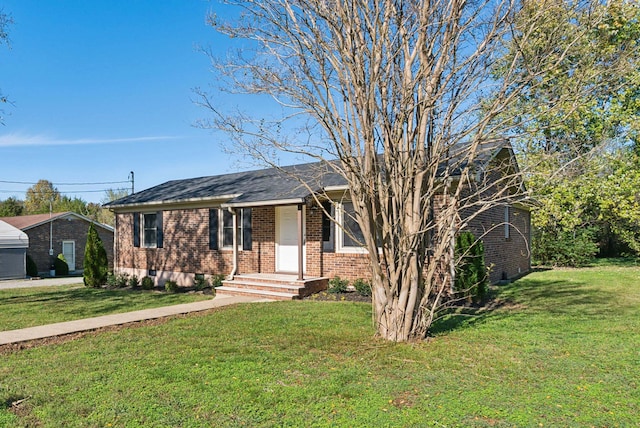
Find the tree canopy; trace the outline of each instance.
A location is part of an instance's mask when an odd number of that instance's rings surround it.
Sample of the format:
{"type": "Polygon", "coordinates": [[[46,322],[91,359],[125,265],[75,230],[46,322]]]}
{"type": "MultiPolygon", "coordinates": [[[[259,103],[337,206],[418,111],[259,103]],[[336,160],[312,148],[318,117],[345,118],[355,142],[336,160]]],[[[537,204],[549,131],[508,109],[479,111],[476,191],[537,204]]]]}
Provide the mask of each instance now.
{"type": "Polygon", "coordinates": [[[0,202],[0,217],[7,217],[18,216],[23,215],[24,209],[24,205],[23,201],[21,201],[13,197],[10,197],[5,200],[0,202]]]}
{"type": "MultiPolygon", "coordinates": [[[[49,181],[45,179],[41,179],[27,190],[24,202],[14,197],[10,197],[3,201],[0,201],[0,216],[15,216],[48,213],[50,209],[54,212],[62,212],[71,211],[85,216],[102,223],[110,225],[114,225],[114,214],[107,209],[102,208],[101,204],[91,202],[87,203],[84,199],[77,197],[71,197],[61,194],[55,186],[49,181]]],[[[102,203],[114,200],[127,195],[128,191],[125,189],[106,189],[102,203]]]]}
{"type": "Polygon", "coordinates": [[[604,2],[585,2],[576,8],[575,2],[539,0],[526,3],[516,22],[519,27],[526,27],[531,16],[543,16],[542,25],[531,29],[533,36],[524,43],[513,44],[505,60],[522,57],[519,74],[536,74],[536,79],[524,87],[506,114],[514,124],[514,142],[520,154],[520,162],[527,174],[527,185],[541,205],[533,214],[535,259],[543,263],[579,265],[589,260],[594,254],[617,255],[626,252],[638,254],[640,218],[637,197],[638,140],[640,129],[640,7],[637,2],[618,0],[604,2]],[[557,64],[556,68],[545,67],[550,62],[557,64]]]}
{"type": "Polygon", "coordinates": [[[26,190],[25,207],[27,214],[38,214],[50,212],[61,200],[61,196],[59,191],[53,185],[49,180],[42,179],[26,190]]]}

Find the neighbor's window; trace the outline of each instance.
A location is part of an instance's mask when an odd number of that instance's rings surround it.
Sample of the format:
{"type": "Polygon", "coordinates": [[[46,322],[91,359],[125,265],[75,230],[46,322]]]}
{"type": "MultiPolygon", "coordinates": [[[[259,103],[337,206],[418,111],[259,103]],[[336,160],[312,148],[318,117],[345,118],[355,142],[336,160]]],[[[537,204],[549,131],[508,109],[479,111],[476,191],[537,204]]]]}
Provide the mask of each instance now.
{"type": "Polygon", "coordinates": [[[153,248],[157,247],[157,213],[149,213],[143,215],[143,228],[144,232],[143,235],[144,237],[143,246],[153,248]]]}

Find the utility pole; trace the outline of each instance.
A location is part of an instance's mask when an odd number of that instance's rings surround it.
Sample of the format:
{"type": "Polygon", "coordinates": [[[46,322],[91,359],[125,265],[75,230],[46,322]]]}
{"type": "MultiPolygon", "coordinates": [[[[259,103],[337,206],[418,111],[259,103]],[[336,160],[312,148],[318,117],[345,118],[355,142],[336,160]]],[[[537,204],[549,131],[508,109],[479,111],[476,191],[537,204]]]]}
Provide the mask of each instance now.
{"type": "Polygon", "coordinates": [[[53,256],[52,236],[52,202],[50,199],[49,203],[50,207],[50,242],[49,255],[52,256],[53,256]]]}
{"type": "Polygon", "coordinates": [[[134,172],[132,171],[131,170],[128,179],[130,180],[131,184],[131,193],[132,195],[135,191],[134,190],[134,172]]]}
{"type": "Polygon", "coordinates": [[[53,253],[54,255],[53,246],[53,235],[52,237],[53,231],[52,210],[52,200],[49,201],[50,207],[50,242],[49,257],[50,261],[49,272],[50,276],[55,276],[55,267],[53,259],[53,253]]]}

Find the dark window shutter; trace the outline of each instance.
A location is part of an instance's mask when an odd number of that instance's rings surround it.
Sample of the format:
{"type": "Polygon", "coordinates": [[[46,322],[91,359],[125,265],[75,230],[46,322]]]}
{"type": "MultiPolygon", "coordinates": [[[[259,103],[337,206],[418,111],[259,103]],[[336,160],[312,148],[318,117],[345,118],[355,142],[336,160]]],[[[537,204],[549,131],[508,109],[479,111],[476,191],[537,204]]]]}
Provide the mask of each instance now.
{"type": "Polygon", "coordinates": [[[156,221],[157,243],[157,248],[163,248],[163,211],[159,211],[157,212],[156,221]]]}
{"type": "Polygon", "coordinates": [[[323,208],[322,217],[322,244],[323,252],[334,252],[334,231],[335,227],[333,222],[327,214],[334,215],[334,208],[332,202],[326,201],[322,203],[323,208]]]}
{"type": "Polygon", "coordinates": [[[331,226],[332,222],[326,213],[331,213],[331,208],[332,204],[329,202],[323,202],[322,205],[323,209],[322,216],[322,240],[326,242],[331,240],[331,226]]]}
{"type": "Polygon", "coordinates": [[[249,251],[252,250],[252,212],[251,208],[244,208],[242,216],[243,241],[242,246],[243,250],[249,251]]]}
{"type": "Polygon", "coordinates": [[[134,212],[133,215],[133,243],[134,247],[140,247],[140,213],[138,212],[134,212]]]}
{"type": "Polygon", "coordinates": [[[213,250],[217,250],[218,248],[218,209],[209,209],[209,249],[213,250]]]}

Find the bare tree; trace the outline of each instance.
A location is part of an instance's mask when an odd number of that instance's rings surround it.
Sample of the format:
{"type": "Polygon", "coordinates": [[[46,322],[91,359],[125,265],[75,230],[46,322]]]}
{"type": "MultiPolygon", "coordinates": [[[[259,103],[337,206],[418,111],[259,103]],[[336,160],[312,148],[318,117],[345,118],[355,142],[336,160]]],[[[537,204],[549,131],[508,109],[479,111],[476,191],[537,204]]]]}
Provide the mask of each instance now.
{"type": "MultiPolygon", "coordinates": [[[[218,75],[232,92],[270,96],[283,106],[284,118],[268,121],[241,113],[222,112],[206,93],[200,92],[202,104],[213,112],[213,119],[202,124],[227,131],[236,145],[273,166],[278,162],[270,155],[280,150],[311,156],[346,178],[372,271],[374,318],[379,336],[398,342],[423,338],[453,290],[455,272],[454,239],[457,232],[484,211],[518,198],[523,192],[517,168],[508,163],[489,171],[478,171],[510,130],[501,115],[526,85],[535,82],[536,73],[522,73],[524,57],[517,55],[504,59],[511,45],[527,38],[538,23],[533,15],[525,24],[511,25],[522,4],[515,0],[412,0],[264,0],[233,3],[241,10],[238,19],[227,24],[211,14],[210,23],[221,32],[246,43],[237,55],[221,60],[211,56],[218,75]],[[283,132],[285,120],[292,120],[307,132],[307,138],[283,132]]],[[[316,186],[300,177],[314,191],[316,186]]],[[[319,201],[328,195],[316,194],[319,201]]]]}
{"type": "MultiPolygon", "coordinates": [[[[9,43],[9,37],[7,31],[10,24],[12,24],[12,18],[1,10],[0,11],[0,45],[9,43]]],[[[3,95],[0,89],[0,103],[4,104],[9,102],[7,98],[3,95]]],[[[0,124],[4,124],[3,119],[3,111],[4,110],[0,109],[0,124]]]]}

